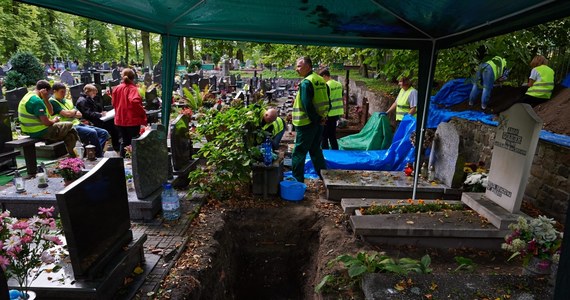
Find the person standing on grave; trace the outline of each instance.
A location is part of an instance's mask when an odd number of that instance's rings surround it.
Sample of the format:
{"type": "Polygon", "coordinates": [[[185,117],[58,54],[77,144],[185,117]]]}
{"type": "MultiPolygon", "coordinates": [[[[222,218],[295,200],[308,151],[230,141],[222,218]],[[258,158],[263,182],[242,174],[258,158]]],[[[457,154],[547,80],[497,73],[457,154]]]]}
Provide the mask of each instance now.
{"type": "Polygon", "coordinates": [[[72,123],[79,136],[79,137],[83,144],[90,144],[95,146],[96,154],[97,157],[102,157],[105,151],[104,147],[110,135],[106,130],[97,127],[84,124],[79,121],[82,117],[81,112],[75,108],[71,100],[65,99],[67,92],[67,87],[62,83],[54,83],[53,88],[53,97],[49,99],[53,107],[53,115],[58,117],[63,121],[68,121],[72,123]]]}
{"type": "Polygon", "coordinates": [[[92,84],[86,84],[83,89],[83,93],[81,93],[76,103],[76,107],[80,112],[85,120],[89,121],[90,125],[104,129],[111,135],[112,147],[115,152],[119,152],[120,148],[119,135],[115,125],[110,121],[106,122],[100,119],[105,116],[108,112],[103,110],[103,106],[97,101],[95,99],[98,93],[98,90],[96,86],[92,84]]]}
{"type": "Polygon", "coordinates": [[[139,136],[141,127],[147,125],[147,118],[137,86],[134,84],[135,74],[133,70],[129,68],[124,68],[121,74],[122,78],[122,83],[113,89],[112,96],[112,103],[115,110],[115,117],[114,121],[122,139],[121,144],[120,153],[121,157],[125,157],[125,147],[130,146],[132,139],[139,136]]]}
{"type": "Polygon", "coordinates": [[[525,95],[520,98],[517,102],[520,103],[526,103],[534,107],[549,100],[551,97],[554,86],[554,72],[548,65],[548,61],[543,55],[536,55],[530,63],[532,69],[528,81],[528,89],[525,95]]]}
{"type": "Polygon", "coordinates": [[[417,90],[411,86],[411,81],[409,77],[404,76],[400,78],[398,83],[401,88],[395,102],[391,106],[385,113],[389,114],[394,111],[396,112],[396,129],[398,128],[399,124],[405,115],[408,114],[416,116],[418,94],[417,90]]]}
{"type": "Polygon", "coordinates": [[[316,172],[320,176],[321,170],[326,169],[326,164],[321,147],[321,139],[324,123],[330,108],[330,102],[327,93],[326,83],[322,77],[312,71],[312,60],[308,57],[302,57],[297,60],[296,65],[296,71],[303,79],[299,85],[299,89],[293,106],[292,121],[296,128],[296,136],[295,145],[292,156],[292,168],[293,176],[300,182],[304,182],[304,170],[306,155],[309,153],[316,172]]]}
{"type": "Polygon", "coordinates": [[[331,78],[330,73],[328,69],[324,69],[319,72],[319,75],[322,76],[326,83],[328,92],[330,99],[330,110],[327,117],[323,132],[322,141],[321,145],[323,149],[329,149],[329,142],[331,150],[337,150],[339,149],[336,135],[337,123],[339,119],[344,113],[343,92],[341,83],[331,78]]]}
{"type": "Polygon", "coordinates": [[[507,79],[509,71],[506,67],[507,61],[503,58],[499,56],[492,57],[492,59],[480,64],[476,73],[469,99],[469,105],[473,106],[482,88],[481,107],[484,111],[487,108],[493,87],[495,81],[501,82],[507,79]]]}
{"type": "Polygon", "coordinates": [[[49,96],[52,89],[49,82],[45,80],[38,80],[34,91],[29,92],[23,97],[18,106],[18,116],[21,126],[21,131],[25,134],[33,138],[37,138],[52,141],[64,141],[66,149],[70,157],[76,157],[74,150],[75,144],[79,139],[78,135],[71,122],[61,122],[58,116],[50,120],[48,116],[53,114],[53,108],[49,100],[49,96]]]}
{"type": "Polygon", "coordinates": [[[283,119],[279,117],[276,109],[270,108],[263,113],[261,124],[261,129],[269,133],[271,137],[272,141],[272,146],[273,150],[277,150],[279,148],[279,144],[284,134],[285,130],[285,123],[283,119]]]}

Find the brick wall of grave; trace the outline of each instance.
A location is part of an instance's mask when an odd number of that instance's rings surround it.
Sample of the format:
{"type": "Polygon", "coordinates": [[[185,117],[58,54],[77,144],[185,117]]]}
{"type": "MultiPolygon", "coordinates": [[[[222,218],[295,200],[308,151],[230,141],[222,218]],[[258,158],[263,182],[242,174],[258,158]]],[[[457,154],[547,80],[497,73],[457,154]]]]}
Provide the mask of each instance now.
{"type": "MultiPolygon", "coordinates": [[[[528,201],[550,216],[561,222],[565,221],[566,214],[570,198],[570,148],[539,140],[525,193],[523,200],[528,201]]],[[[491,158],[493,141],[496,127],[466,120],[454,118],[450,122],[456,126],[465,143],[466,161],[484,161],[488,167],[492,164],[491,158]]]]}

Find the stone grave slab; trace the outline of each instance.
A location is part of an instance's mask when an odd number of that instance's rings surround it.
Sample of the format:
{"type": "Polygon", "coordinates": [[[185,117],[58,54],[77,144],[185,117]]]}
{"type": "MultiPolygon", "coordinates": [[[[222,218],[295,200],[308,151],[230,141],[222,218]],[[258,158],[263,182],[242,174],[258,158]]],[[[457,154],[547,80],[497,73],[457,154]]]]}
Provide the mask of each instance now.
{"type": "Polygon", "coordinates": [[[35,178],[25,179],[25,186],[26,192],[22,193],[16,193],[16,190],[12,183],[6,184],[0,192],[0,204],[4,210],[10,210],[12,217],[28,218],[38,213],[38,207],[49,207],[54,206],[55,210],[54,215],[59,212],[56,201],[56,193],[64,188],[64,184],[63,179],[59,177],[53,178],[49,178],[48,187],[44,188],[37,188],[37,179],[35,178]]]}
{"type": "Polygon", "coordinates": [[[463,183],[463,169],[465,161],[463,154],[463,145],[459,134],[454,125],[446,122],[438,124],[430,156],[429,165],[434,166],[435,172],[435,178],[444,184],[450,187],[457,188],[461,187],[463,183]]]}
{"type": "Polygon", "coordinates": [[[71,73],[68,71],[66,70],[61,73],[60,78],[61,82],[66,84],[66,85],[70,86],[75,84],[75,80],[71,73]]]}
{"type": "Polygon", "coordinates": [[[137,139],[133,139],[132,144],[133,151],[132,156],[132,163],[134,178],[134,183],[137,196],[140,199],[145,199],[158,190],[161,190],[162,184],[168,179],[168,152],[165,131],[161,130],[152,129],[147,131],[137,139]]]}
{"type": "Polygon", "coordinates": [[[536,114],[529,104],[525,104],[517,103],[504,112],[500,114],[492,154],[492,160],[488,178],[489,178],[488,185],[485,196],[498,204],[509,212],[518,212],[520,209],[530,170],[538,142],[540,132],[543,122],[536,114]]]}
{"type": "MultiPolygon", "coordinates": [[[[398,171],[374,171],[352,170],[330,170],[322,170],[321,174],[324,180],[328,200],[339,201],[343,198],[372,198],[395,199],[406,199],[411,198],[412,192],[413,178],[398,171]]],[[[441,183],[433,184],[420,178],[416,192],[416,198],[421,199],[431,199],[454,200],[460,199],[461,191],[458,189],[451,188],[441,183]]]]}
{"type": "Polygon", "coordinates": [[[481,221],[480,215],[475,212],[467,213],[463,211],[451,211],[447,212],[396,214],[366,215],[350,215],[350,223],[354,233],[360,236],[366,241],[374,245],[388,244],[393,245],[411,245],[421,247],[447,248],[470,247],[482,249],[498,249],[509,230],[501,230],[491,224],[481,221]]]}
{"type": "Polygon", "coordinates": [[[190,118],[186,115],[180,115],[174,120],[173,120],[170,126],[170,147],[172,155],[172,164],[174,173],[187,173],[189,166],[193,163],[192,154],[193,146],[189,136],[189,128],[190,118]]]}
{"type": "Polygon", "coordinates": [[[497,228],[507,230],[510,223],[516,223],[519,217],[522,216],[526,218],[530,218],[527,215],[519,211],[514,213],[509,212],[495,202],[484,196],[484,193],[463,193],[462,196],[461,201],[470,207],[484,217],[497,228]]]}

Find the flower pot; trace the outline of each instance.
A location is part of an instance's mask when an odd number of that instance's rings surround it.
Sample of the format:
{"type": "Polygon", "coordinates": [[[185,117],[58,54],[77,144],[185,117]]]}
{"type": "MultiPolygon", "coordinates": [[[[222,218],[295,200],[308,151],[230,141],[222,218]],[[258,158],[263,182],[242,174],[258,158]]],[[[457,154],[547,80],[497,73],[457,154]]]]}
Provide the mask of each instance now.
{"type": "Polygon", "coordinates": [[[547,259],[542,259],[532,256],[534,257],[531,257],[527,265],[523,267],[523,275],[535,276],[538,275],[547,275],[551,273],[551,261],[547,259]]]}

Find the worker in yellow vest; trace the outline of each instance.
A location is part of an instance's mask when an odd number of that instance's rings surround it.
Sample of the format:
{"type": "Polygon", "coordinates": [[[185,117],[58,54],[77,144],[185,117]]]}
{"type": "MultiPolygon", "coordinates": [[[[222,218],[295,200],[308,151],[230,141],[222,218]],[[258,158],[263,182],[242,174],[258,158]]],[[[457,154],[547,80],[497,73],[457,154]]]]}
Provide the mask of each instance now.
{"type": "Polygon", "coordinates": [[[330,72],[327,68],[319,72],[319,75],[322,76],[326,83],[331,106],[324,127],[321,145],[323,149],[329,149],[329,142],[330,144],[330,149],[337,150],[339,149],[336,135],[337,122],[344,113],[343,92],[341,83],[331,78],[330,72]]]}
{"type": "Polygon", "coordinates": [[[48,116],[53,114],[53,108],[49,100],[50,94],[52,90],[50,83],[44,79],[37,82],[37,83],[34,91],[27,93],[20,102],[18,106],[18,118],[21,125],[21,131],[25,134],[33,138],[43,139],[56,142],[59,141],[64,141],[66,149],[71,157],[75,157],[74,148],[79,137],[71,122],[61,122],[58,116],[50,120],[48,116]]]}
{"type": "Polygon", "coordinates": [[[299,75],[304,78],[300,83],[296,98],[293,105],[292,122],[296,129],[296,135],[295,146],[292,155],[292,172],[294,177],[300,182],[304,182],[304,169],[306,156],[309,152],[315,170],[319,176],[322,169],[326,169],[326,165],[320,143],[323,130],[323,125],[330,108],[329,98],[327,94],[326,84],[323,78],[312,71],[312,60],[308,57],[302,57],[297,60],[296,65],[296,70],[299,75]]]}
{"type": "Polygon", "coordinates": [[[399,81],[400,90],[395,102],[391,106],[385,113],[389,114],[394,111],[396,112],[396,129],[403,118],[407,113],[416,117],[417,105],[418,93],[416,89],[411,86],[411,80],[407,77],[401,77],[399,81]]]}
{"type": "Polygon", "coordinates": [[[279,117],[276,109],[270,108],[263,113],[261,124],[261,129],[269,134],[271,138],[272,142],[272,146],[273,150],[277,150],[280,142],[284,134],[285,130],[285,123],[283,119],[279,117]]]}
{"type": "Polygon", "coordinates": [[[110,137],[110,134],[104,129],[82,123],[79,119],[83,118],[81,112],[75,107],[70,99],[66,99],[67,87],[62,83],[58,82],[53,84],[53,97],[49,99],[53,107],[54,116],[58,116],[63,121],[68,121],[72,123],[80,138],[83,144],[90,144],[95,146],[95,151],[96,157],[103,157],[105,151],[104,147],[107,141],[110,137]]]}
{"type": "Polygon", "coordinates": [[[469,99],[469,105],[473,106],[482,88],[481,107],[484,111],[488,105],[495,80],[499,82],[506,80],[506,79],[510,70],[506,68],[507,61],[503,58],[499,56],[496,56],[491,59],[479,65],[473,84],[469,99]]]}
{"type": "Polygon", "coordinates": [[[525,95],[518,100],[517,102],[530,104],[533,107],[547,101],[551,98],[552,91],[554,87],[554,72],[548,65],[548,61],[543,55],[536,55],[529,65],[533,68],[531,71],[528,82],[528,89],[525,95]]]}

